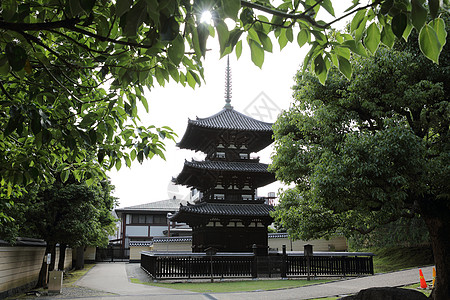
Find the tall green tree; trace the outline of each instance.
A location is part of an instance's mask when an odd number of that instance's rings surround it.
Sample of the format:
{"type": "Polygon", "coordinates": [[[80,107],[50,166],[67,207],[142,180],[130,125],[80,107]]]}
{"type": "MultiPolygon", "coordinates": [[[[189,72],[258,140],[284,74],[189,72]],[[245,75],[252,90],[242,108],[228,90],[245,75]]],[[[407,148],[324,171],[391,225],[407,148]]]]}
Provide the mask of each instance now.
{"type": "Polygon", "coordinates": [[[428,63],[411,45],[399,44],[397,50],[380,48],[372,58],[352,58],[353,73],[350,81],[334,68],[330,72],[324,86],[309,72],[298,72],[294,91],[295,100],[290,109],[282,114],[274,126],[276,151],[271,167],[278,179],[293,186],[283,192],[275,215],[278,222],[295,238],[309,239],[339,233],[351,236],[353,232],[369,233],[378,227],[402,218],[421,217],[428,229],[434,253],[437,275],[434,299],[450,299],[450,80],[450,52],[448,41],[442,52],[439,65],[428,63]]]}
{"type": "MultiPolygon", "coordinates": [[[[43,239],[47,244],[45,254],[52,254],[49,270],[53,270],[56,265],[56,245],[60,244],[60,258],[57,269],[64,269],[65,248],[69,247],[74,248],[82,246],[106,246],[109,241],[108,236],[113,234],[115,230],[115,220],[111,213],[116,203],[115,198],[111,196],[113,187],[106,181],[88,186],[84,183],[80,184],[71,177],[65,184],[58,180],[52,184],[45,187],[38,187],[34,190],[28,191],[23,197],[16,199],[11,215],[15,221],[9,226],[4,226],[0,233],[11,239],[18,235],[43,239]]],[[[45,277],[46,265],[43,264],[37,285],[43,286],[45,277]]]]}

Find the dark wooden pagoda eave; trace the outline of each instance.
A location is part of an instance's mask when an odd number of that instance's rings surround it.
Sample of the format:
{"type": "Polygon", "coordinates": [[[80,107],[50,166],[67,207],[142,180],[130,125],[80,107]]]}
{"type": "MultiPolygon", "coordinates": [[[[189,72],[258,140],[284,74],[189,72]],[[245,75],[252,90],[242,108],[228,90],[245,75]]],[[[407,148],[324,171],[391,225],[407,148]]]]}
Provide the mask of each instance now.
{"type": "Polygon", "coordinates": [[[211,149],[217,147],[216,143],[222,139],[219,135],[226,131],[233,132],[237,135],[247,136],[250,141],[247,145],[247,151],[253,153],[259,152],[260,151],[273,143],[273,131],[263,131],[259,132],[245,131],[233,129],[221,129],[219,132],[218,129],[201,127],[194,124],[188,124],[186,131],[181,140],[177,143],[177,147],[206,153],[211,149]]]}
{"type": "MultiPolygon", "coordinates": [[[[230,176],[236,174],[236,170],[227,170],[207,169],[194,166],[189,163],[190,162],[185,161],[184,167],[179,175],[174,179],[174,183],[184,185],[189,187],[193,187],[201,189],[205,188],[214,184],[219,176],[230,176]]],[[[243,175],[247,175],[254,178],[253,184],[253,188],[258,188],[274,182],[276,181],[275,175],[267,171],[252,172],[250,171],[240,171],[239,174],[243,175]]]]}
{"type": "Polygon", "coordinates": [[[231,205],[212,203],[202,203],[194,205],[181,206],[179,211],[171,217],[171,221],[187,223],[189,225],[195,225],[204,224],[212,219],[227,220],[237,219],[238,220],[258,220],[266,224],[270,224],[273,222],[273,218],[269,213],[275,209],[267,204],[235,204],[231,205]],[[249,210],[242,210],[243,207],[252,208],[249,210]],[[223,209],[220,209],[221,205],[223,209]],[[233,207],[233,209],[229,208],[233,207]]]}

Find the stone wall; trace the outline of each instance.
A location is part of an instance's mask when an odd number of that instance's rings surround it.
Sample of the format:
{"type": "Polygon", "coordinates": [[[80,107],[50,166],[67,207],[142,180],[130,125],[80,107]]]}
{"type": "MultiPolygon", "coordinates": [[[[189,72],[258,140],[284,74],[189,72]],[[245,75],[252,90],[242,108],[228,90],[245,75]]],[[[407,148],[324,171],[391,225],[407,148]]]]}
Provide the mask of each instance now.
{"type": "MultiPolygon", "coordinates": [[[[287,251],[303,251],[305,243],[313,245],[313,251],[347,251],[347,241],[345,237],[339,235],[328,240],[322,239],[306,241],[299,240],[291,242],[285,233],[275,233],[273,234],[269,234],[268,241],[269,249],[274,250],[282,251],[282,245],[286,245],[287,251]]],[[[190,237],[179,237],[175,238],[161,238],[155,239],[151,250],[159,252],[174,251],[192,251],[190,237]]],[[[130,247],[131,250],[134,247],[130,247]]]]}
{"type": "MultiPolygon", "coordinates": [[[[31,246],[23,245],[12,246],[2,245],[0,247],[0,300],[4,297],[9,296],[26,289],[31,288],[36,284],[39,274],[45,251],[45,243],[41,242],[39,246],[39,244],[31,246]]],[[[72,249],[67,249],[66,252],[65,265],[65,269],[70,269],[72,265],[72,249]]],[[[59,256],[59,248],[57,248],[56,257],[56,265],[58,264],[59,256]]],[[[27,244],[23,242],[19,244],[27,244]]]]}
{"type": "Polygon", "coordinates": [[[285,234],[279,234],[279,238],[276,234],[270,234],[268,240],[269,248],[275,250],[282,251],[282,245],[286,245],[286,251],[304,251],[304,244],[309,244],[313,245],[313,251],[347,251],[347,241],[345,237],[341,236],[334,237],[328,240],[322,239],[306,241],[299,240],[295,241],[290,241],[285,234]]]}

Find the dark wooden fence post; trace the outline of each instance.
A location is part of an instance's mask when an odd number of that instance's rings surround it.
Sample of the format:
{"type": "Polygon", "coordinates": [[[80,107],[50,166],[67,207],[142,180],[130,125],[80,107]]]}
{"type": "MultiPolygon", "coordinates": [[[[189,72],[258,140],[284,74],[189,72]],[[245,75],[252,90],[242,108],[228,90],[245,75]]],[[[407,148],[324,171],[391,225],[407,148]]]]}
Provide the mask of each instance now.
{"type": "Polygon", "coordinates": [[[256,278],[258,277],[257,270],[257,248],[256,244],[253,244],[252,248],[253,252],[253,256],[252,273],[252,278],[256,278]]]}
{"type": "Polygon", "coordinates": [[[307,245],[304,245],[304,256],[306,257],[307,267],[307,278],[308,282],[310,280],[311,270],[311,259],[313,255],[313,246],[309,244],[305,244],[307,245]]]}
{"type": "Polygon", "coordinates": [[[286,249],[286,245],[282,245],[282,258],[281,273],[281,277],[284,279],[288,278],[287,277],[287,258],[286,249]]]}

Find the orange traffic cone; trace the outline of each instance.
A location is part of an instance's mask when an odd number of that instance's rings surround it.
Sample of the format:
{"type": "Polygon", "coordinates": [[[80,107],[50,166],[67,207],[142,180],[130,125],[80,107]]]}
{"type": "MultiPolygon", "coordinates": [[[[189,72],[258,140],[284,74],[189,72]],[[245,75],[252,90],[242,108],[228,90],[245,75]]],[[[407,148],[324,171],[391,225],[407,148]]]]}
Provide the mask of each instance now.
{"type": "Polygon", "coordinates": [[[433,275],[432,288],[434,288],[436,280],[436,271],[434,266],[433,269],[433,274],[432,272],[433,275]]]}
{"type": "Polygon", "coordinates": [[[424,277],[423,273],[421,269],[419,269],[420,286],[421,289],[425,289],[427,288],[427,284],[424,278],[424,277]]]}

